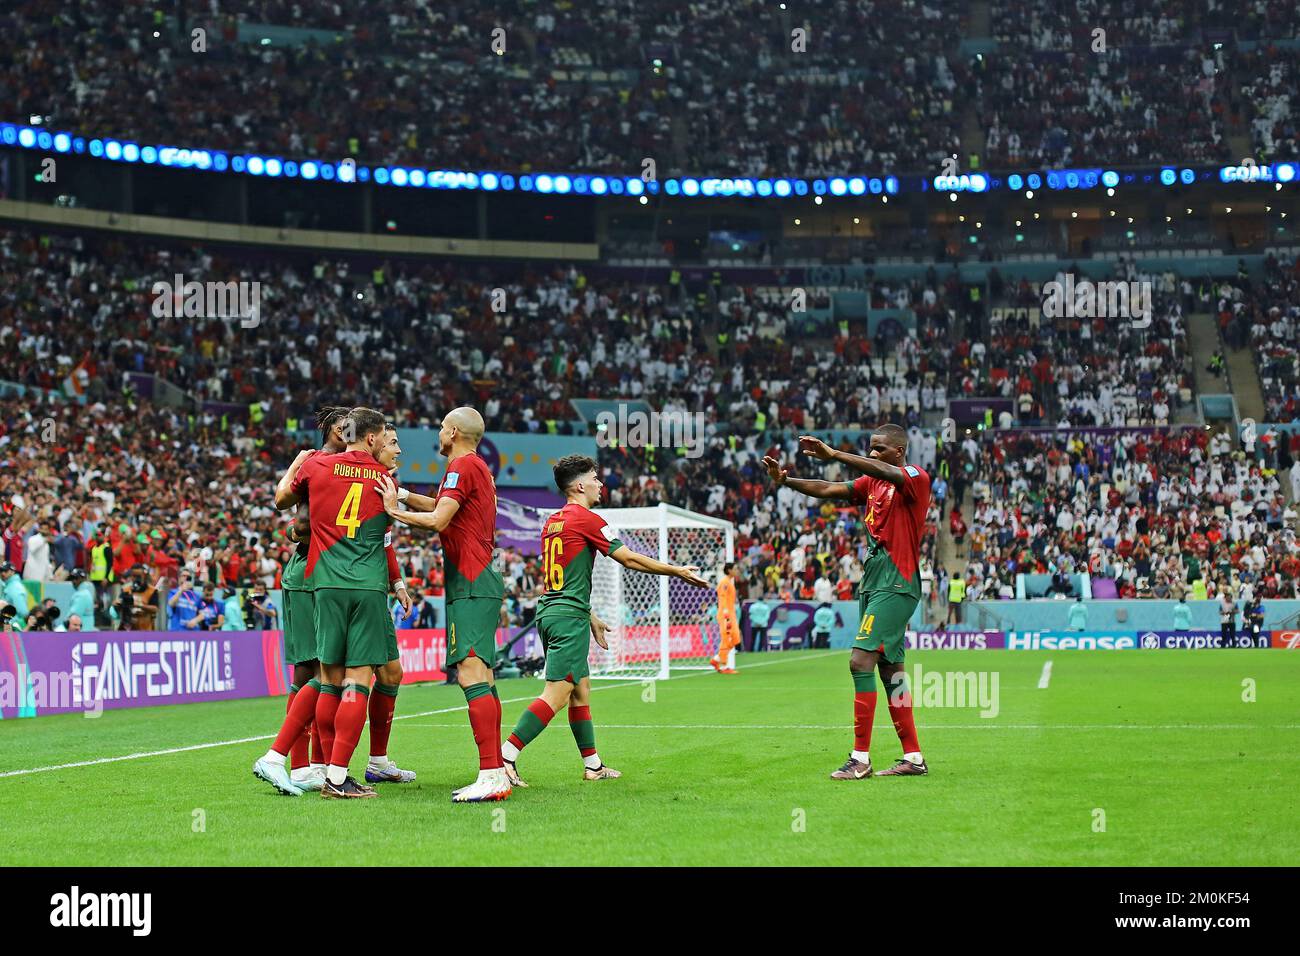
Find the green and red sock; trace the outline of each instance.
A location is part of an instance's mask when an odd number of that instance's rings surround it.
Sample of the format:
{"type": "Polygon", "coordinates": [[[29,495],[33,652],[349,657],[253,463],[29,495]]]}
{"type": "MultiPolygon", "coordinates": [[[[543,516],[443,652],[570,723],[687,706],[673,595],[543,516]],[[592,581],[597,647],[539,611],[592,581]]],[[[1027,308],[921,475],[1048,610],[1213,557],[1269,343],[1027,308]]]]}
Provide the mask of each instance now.
{"type": "Polygon", "coordinates": [[[372,693],[369,698],[370,757],[382,757],[387,755],[387,750],[399,687],[375,682],[372,693]]]}
{"type": "Polygon", "coordinates": [[[570,727],[581,756],[585,758],[594,756],[596,752],[594,729],[589,706],[576,706],[570,705],[569,712],[570,727]]]}
{"type": "Polygon", "coordinates": [[[521,715],[507,741],[510,748],[506,757],[513,761],[522,750],[543,731],[554,715],[554,711],[544,699],[540,697],[531,702],[521,715]]]}
{"type": "MultiPolygon", "coordinates": [[[[305,726],[302,731],[292,744],[289,756],[291,769],[296,770],[307,767],[309,760],[308,748],[310,739],[310,726],[305,726]]],[[[286,708],[286,718],[291,711],[294,701],[300,690],[299,686],[291,683],[286,708]]]]}

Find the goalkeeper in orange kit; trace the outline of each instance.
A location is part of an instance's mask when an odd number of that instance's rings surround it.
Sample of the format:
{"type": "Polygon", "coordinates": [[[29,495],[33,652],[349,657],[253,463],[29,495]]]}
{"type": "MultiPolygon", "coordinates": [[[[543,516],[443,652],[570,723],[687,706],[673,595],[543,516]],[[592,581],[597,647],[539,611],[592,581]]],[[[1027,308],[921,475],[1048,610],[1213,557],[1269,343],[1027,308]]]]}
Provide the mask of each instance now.
{"type": "Polygon", "coordinates": [[[737,603],[735,579],[738,573],[737,565],[733,562],[725,565],[717,589],[718,620],[720,631],[720,646],[718,652],[709,662],[721,674],[736,674],[735,662],[736,650],[742,642],[738,620],[737,603]]]}

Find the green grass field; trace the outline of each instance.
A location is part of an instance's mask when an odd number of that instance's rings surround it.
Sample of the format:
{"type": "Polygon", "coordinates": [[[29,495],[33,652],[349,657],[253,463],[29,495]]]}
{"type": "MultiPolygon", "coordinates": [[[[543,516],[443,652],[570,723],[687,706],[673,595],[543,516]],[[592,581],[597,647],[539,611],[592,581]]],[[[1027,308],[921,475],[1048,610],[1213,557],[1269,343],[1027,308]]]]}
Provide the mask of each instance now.
{"type": "MultiPolygon", "coordinates": [[[[450,686],[407,686],[400,696],[389,753],[420,776],[416,785],[382,787],[378,800],[351,802],[278,796],[249,772],[268,741],[228,742],[274,734],[283,713],[283,698],[104,712],[98,720],[72,715],[0,721],[0,865],[413,864],[896,865],[977,864],[1130,865],[1283,865],[1300,859],[1300,832],[1293,815],[1300,784],[1300,653],[1241,651],[916,652],[908,669],[997,672],[1000,692],[998,716],[984,719],[976,708],[917,707],[917,724],[931,776],[838,782],[826,779],[851,749],[851,690],[845,651],[744,655],[738,678],[701,673],[654,685],[653,702],[641,683],[601,683],[591,702],[600,753],[626,776],[597,784],[582,782],[578,757],[563,713],[525,753],[519,767],[531,786],[502,804],[452,806],[448,791],[473,779],[477,765],[461,693],[450,686]],[[353,847],[331,858],[300,847],[346,832],[353,847]],[[1245,680],[1254,682],[1255,702],[1242,701],[1245,680]],[[1044,663],[1051,659],[1050,683],[1039,689],[1044,663]]],[[[900,751],[882,696],[871,750],[877,770],[889,765],[900,751]]],[[[506,732],[542,685],[534,679],[502,682],[506,732]]],[[[367,741],[364,736],[353,770],[360,776],[367,741]]]]}

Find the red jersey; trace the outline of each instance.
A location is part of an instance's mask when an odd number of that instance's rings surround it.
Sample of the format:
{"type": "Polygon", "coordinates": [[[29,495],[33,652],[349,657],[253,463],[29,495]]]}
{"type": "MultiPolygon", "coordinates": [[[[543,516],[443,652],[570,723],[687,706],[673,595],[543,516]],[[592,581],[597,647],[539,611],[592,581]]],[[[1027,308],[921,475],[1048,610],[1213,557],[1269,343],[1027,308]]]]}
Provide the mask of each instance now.
{"type": "Polygon", "coordinates": [[[457,512],[440,536],[445,558],[446,597],[448,601],[471,597],[503,599],[505,594],[503,577],[493,566],[497,502],[494,480],[487,464],[480,455],[473,453],[460,456],[450,462],[437,494],[436,499],[449,498],[459,503],[457,512]]]}
{"type": "Polygon", "coordinates": [[[864,521],[872,538],[881,545],[900,575],[908,582],[919,581],[917,574],[921,536],[930,500],[930,478],[925,471],[914,465],[903,465],[904,481],[897,486],[886,480],[863,475],[852,482],[852,500],[866,508],[864,521]]]}

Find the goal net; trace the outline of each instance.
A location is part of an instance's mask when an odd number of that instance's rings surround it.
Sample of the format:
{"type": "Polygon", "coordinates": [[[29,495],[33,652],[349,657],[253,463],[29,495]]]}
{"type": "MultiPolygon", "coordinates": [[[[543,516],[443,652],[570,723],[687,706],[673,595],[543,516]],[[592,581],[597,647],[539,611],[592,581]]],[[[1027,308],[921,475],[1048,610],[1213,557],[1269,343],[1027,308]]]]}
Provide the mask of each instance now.
{"type": "MultiPolygon", "coordinates": [[[[592,602],[594,613],[610,626],[607,651],[591,640],[590,660],[592,678],[639,678],[668,679],[673,669],[704,669],[719,646],[716,590],[693,588],[680,580],[629,570],[607,557],[598,555],[593,571],[592,602]]],[[[617,532],[619,540],[634,551],[674,565],[699,566],[702,576],[715,586],[724,564],[734,559],[734,526],[729,522],[662,503],[655,507],[596,510],[617,532]]]]}

